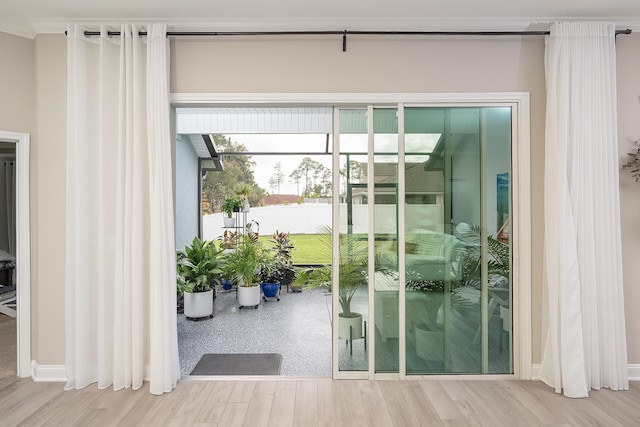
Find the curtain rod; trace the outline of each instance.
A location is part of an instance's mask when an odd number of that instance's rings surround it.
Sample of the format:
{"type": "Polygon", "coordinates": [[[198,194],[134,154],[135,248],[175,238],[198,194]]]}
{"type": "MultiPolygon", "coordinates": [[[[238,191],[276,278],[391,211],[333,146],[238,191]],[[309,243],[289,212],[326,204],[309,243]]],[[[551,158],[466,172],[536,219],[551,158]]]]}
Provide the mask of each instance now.
{"type": "MultiPolygon", "coordinates": [[[[327,31],[231,31],[227,32],[207,31],[168,31],[166,36],[255,36],[306,35],[342,35],[343,39],[343,52],[346,51],[346,47],[347,35],[439,35],[503,36],[530,36],[549,35],[551,32],[544,30],[532,31],[375,31],[345,30],[341,31],[335,30],[327,31]]],[[[625,35],[633,33],[631,29],[615,30],[615,36],[622,34],[625,35]]],[[[99,36],[101,31],[85,31],[84,36],[99,36]]],[[[108,36],[117,36],[121,35],[120,31],[107,31],[108,36]]],[[[138,36],[147,36],[147,31],[140,31],[138,36]]]]}

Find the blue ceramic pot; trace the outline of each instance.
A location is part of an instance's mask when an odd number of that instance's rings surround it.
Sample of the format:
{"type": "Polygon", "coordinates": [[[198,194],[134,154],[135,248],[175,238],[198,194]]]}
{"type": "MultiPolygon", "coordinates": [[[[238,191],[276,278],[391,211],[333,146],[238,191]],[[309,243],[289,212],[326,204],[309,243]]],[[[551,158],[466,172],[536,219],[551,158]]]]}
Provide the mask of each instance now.
{"type": "Polygon", "coordinates": [[[278,282],[274,282],[276,283],[262,283],[261,285],[264,296],[270,298],[276,297],[277,294],[280,287],[280,283],[278,282]]]}
{"type": "Polygon", "coordinates": [[[231,280],[227,279],[222,279],[221,282],[223,291],[224,290],[230,290],[233,286],[233,284],[231,280]]]}

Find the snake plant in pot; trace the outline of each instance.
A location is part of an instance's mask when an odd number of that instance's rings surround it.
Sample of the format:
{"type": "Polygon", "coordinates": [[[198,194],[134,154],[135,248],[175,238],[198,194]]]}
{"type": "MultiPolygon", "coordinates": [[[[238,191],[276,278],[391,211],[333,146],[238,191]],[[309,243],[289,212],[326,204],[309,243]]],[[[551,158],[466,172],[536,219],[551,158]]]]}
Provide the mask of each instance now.
{"type": "Polygon", "coordinates": [[[195,237],[190,245],[186,246],[183,250],[177,252],[177,289],[184,294],[184,313],[187,318],[194,318],[213,317],[214,286],[219,282],[222,271],[221,254],[212,242],[195,237]]]}

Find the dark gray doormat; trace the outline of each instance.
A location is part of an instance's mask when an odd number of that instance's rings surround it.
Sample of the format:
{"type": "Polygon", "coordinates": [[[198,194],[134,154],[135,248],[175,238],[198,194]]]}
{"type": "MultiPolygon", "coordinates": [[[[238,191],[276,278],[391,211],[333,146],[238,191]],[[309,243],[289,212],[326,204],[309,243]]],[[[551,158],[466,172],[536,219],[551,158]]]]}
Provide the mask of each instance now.
{"type": "Polygon", "coordinates": [[[279,375],[282,358],[281,354],[271,353],[266,353],[262,354],[204,354],[189,375],[279,375]]]}

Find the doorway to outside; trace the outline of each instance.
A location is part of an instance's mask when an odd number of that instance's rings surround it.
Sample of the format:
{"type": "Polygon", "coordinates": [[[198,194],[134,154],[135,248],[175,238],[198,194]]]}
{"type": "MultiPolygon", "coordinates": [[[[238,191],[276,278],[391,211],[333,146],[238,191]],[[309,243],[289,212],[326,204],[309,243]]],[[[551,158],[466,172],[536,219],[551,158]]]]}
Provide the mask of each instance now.
{"type": "MultiPolygon", "coordinates": [[[[400,104],[329,109],[332,116],[324,153],[331,153],[332,177],[330,208],[332,249],[330,282],[331,296],[323,295],[328,319],[339,319],[331,323],[329,364],[333,378],[390,378],[439,374],[500,374],[526,378],[526,356],[522,352],[520,332],[512,326],[526,306],[513,286],[516,277],[526,287],[527,260],[521,261],[521,269],[511,272],[512,252],[527,246],[521,219],[513,213],[526,205],[514,189],[526,188],[511,167],[526,164],[517,148],[518,139],[527,141],[517,124],[527,100],[516,96],[510,101],[451,107],[400,104]]],[[[224,153],[216,151],[226,138],[240,137],[237,129],[211,134],[217,127],[198,128],[187,123],[191,113],[192,123],[202,122],[202,115],[221,115],[208,123],[243,122],[222,117],[230,112],[250,116],[245,109],[224,108],[220,111],[187,111],[177,129],[190,137],[196,134],[220,144],[207,146],[209,153],[198,164],[209,171],[201,182],[204,189],[211,173],[219,173],[224,153]]],[[[289,157],[280,153],[271,165],[267,192],[277,191],[282,167],[289,157]]],[[[260,223],[260,235],[271,234],[264,226],[269,220],[255,221],[258,207],[253,206],[247,215],[238,214],[243,230],[252,220],[260,223]]],[[[222,219],[203,218],[197,225],[202,236],[213,236],[222,219]]],[[[230,156],[274,156],[270,153],[254,148],[243,152],[226,152],[230,156]]],[[[258,309],[234,314],[262,313],[281,302],[267,301],[258,309]]],[[[288,160],[290,177],[299,164],[288,160]]],[[[264,324],[248,330],[257,335],[264,324]]],[[[207,206],[207,195],[196,206],[207,206]]],[[[291,154],[310,154],[301,149],[291,154]]],[[[259,115],[270,111],[257,109],[259,115]]]]}
{"type": "MultiPolygon", "coordinates": [[[[213,242],[219,251],[229,251],[246,244],[242,238],[248,235],[257,236],[257,244],[275,253],[278,247],[286,247],[291,278],[280,278],[281,285],[275,296],[263,297],[257,309],[240,307],[237,295],[237,283],[226,281],[216,286],[213,318],[194,322],[179,313],[178,332],[182,375],[188,375],[204,354],[276,353],[281,356],[280,376],[330,377],[331,373],[331,299],[325,287],[303,290],[292,281],[293,277],[331,264],[331,195],[332,187],[331,136],[327,134],[228,134],[208,134],[205,139],[216,152],[216,161],[202,167],[200,188],[201,238],[213,242]],[[233,224],[225,226],[222,208],[226,200],[246,187],[250,209],[232,214],[233,224]]],[[[222,254],[223,263],[228,254],[222,254]]]]}

